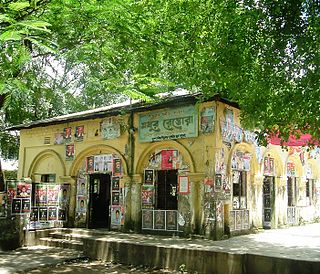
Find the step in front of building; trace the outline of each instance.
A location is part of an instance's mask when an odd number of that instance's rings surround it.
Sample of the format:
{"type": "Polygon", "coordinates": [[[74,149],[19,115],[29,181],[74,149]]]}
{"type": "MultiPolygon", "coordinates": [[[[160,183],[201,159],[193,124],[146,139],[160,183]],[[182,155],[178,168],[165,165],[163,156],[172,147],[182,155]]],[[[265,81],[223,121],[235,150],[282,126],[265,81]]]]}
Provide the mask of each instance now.
{"type": "Polygon", "coordinates": [[[58,239],[50,237],[43,237],[39,239],[39,241],[40,245],[63,248],[74,249],[79,251],[83,251],[84,247],[84,245],[82,241],[71,239],[58,239]]]}

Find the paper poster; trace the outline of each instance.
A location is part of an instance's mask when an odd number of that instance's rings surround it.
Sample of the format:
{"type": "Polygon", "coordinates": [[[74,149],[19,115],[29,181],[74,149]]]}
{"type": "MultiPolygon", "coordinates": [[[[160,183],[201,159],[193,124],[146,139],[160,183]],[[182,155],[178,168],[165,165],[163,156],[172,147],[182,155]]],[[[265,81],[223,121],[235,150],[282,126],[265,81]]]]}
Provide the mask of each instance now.
{"type": "Polygon", "coordinates": [[[76,129],[75,136],[75,140],[78,141],[83,141],[84,135],[84,126],[82,125],[80,126],[76,126],[75,131],[76,129]]]}
{"type": "Polygon", "coordinates": [[[66,127],[68,128],[64,128],[64,139],[65,143],[67,143],[71,141],[72,132],[72,128],[70,127],[66,127]]]}
{"type": "Polygon", "coordinates": [[[16,197],[19,198],[30,198],[31,196],[31,185],[30,183],[22,182],[18,182],[17,185],[17,193],[16,197]]]}
{"type": "Polygon", "coordinates": [[[37,207],[33,207],[31,208],[30,221],[33,222],[37,222],[39,219],[39,208],[37,207]]]}
{"type": "Polygon", "coordinates": [[[52,205],[58,205],[58,199],[60,187],[58,184],[53,184],[55,185],[47,185],[47,205],[51,206],[52,205]]]}
{"type": "Polygon", "coordinates": [[[94,172],[94,157],[92,156],[88,156],[90,157],[86,157],[86,169],[87,173],[91,174],[92,173],[94,172]]]}
{"type": "Polygon", "coordinates": [[[77,196],[77,212],[80,213],[86,213],[87,209],[87,197],[85,196],[77,196]]]}
{"type": "Polygon", "coordinates": [[[58,208],[58,220],[61,221],[66,221],[67,219],[66,209],[64,208],[58,208]]]}
{"type": "Polygon", "coordinates": [[[115,139],[119,137],[120,137],[121,134],[120,127],[119,123],[102,122],[101,127],[102,137],[107,140],[115,139]]]}
{"type": "Polygon", "coordinates": [[[264,159],[264,175],[274,175],[275,171],[274,166],[274,158],[266,157],[264,159]]]}
{"type": "Polygon", "coordinates": [[[84,178],[78,178],[77,181],[77,195],[84,196],[88,195],[87,194],[87,188],[86,179],[84,178]]]}
{"type": "Polygon", "coordinates": [[[163,210],[155,210],[154,213],[154,229],[161,230],[165,230],[165,211],[163,210]]]}
{"type": "Polygon", "coordinates": [[[166,230],[174,230],[174,231],[178,229],[177,215],[177,211],[173,210],[169,210],[167,211],[166,212],[166,230]]]}
{"type": "Polygon", "coordinates": [[[94,172],[97,172],[101,171],[102,173],[103,167],[103,157],[101,155],[97,155],[95,156],[94,157],[94,172]]]}
{"type": "Polygon", "coordinates": [[[211,133],[214,131],[215,121],[215,108],[213,107],[209,107],[211,108],[204,108],[201,114],[200,128],[202,133],[211,133]]]}
{"type": "Polygon", "coordinates": [[[215,183],[214,187],[215,191],[221,191],[222,187],[222,175],[220,174],[216,174],[215,177],[215,183]]]}
{"type": "Polygon", "coordinates": [[[12,215],[20,214],[21,213],[21,209],[22,203],[21,199],[14,198],[12,201],[12,205],[11,210],[12,215]]]}
{"type": "Polygon", "coordinates": [[[12,204],[12,201],[15,197],[16,199],[17,190],[16,192],[17,186],[16,182],[10,182],[10,180],[7,184],[7,193],[8,203],[11,204],[12,204]]]}
{"type": "Polygon", "coordinates": [[[117,158],[113,160],[113,175],[116,176],[120,176],[121,174],[121,159],[117,159],[117,158]]]}
{"type": "Polygon", "coordinates": [[[24,198],[22,199],[21,200],[21,213],[30,213],[31,211],[31,199],[29,198],[24,198]]]}
{"type": "Polygon", "coordinates": [[[189,194],[190,192],[190,184],[189,177],[187,176],[178,176],[178,188],[179,194],[189,194]]]}
{"type": "Polygon", "coordinates": [[[120,189],[120,177],[112,177],[111,180],[112,187],[112,191],[119,191],[120,189]]]}
{"type": "Polygon", "coordinates": [[[54,142],[54,144],[58,145],[63,144],[64,144],[64,133],[55,133],[54,142]]]}
{"type": "Polygon", "coordinates": [[[153,229],[153,210],[142,210],[142,229],[153,229]]]}
{"type": "Polygon", "coordinates": [[[48,219],[48,208],[46,207],[42,207],[40,208],[39,209],[39,221],[46,222],[48,219]]]}
{"type": "Polygon", "coordinates": [[[154,202],[154,186],[149,186],[143,185],[142,188],[141,195],[142,195],[141,199],[142,205],[143,208],[153,206],[154,202]]]}
{"type": "Polygon", "coordinates": [[[148,169],[144,170],[144,184],[147,185],[153,185],[154,183],[155,174],[153,169],[148,169]]]}
{"type": "Polygon", "coordinates": [[[60,185],[59,198],[59,206],[63,208],[65,208],[69,206],[70,196],[70,184],[62,184],[60,185]]]}
{"type": "Polygon", "coordinates": [[[120,192],[118,191],[112,191],[112,198],[111,196],[112,200],[112,205],[119,205],[120,201],[120,192]]]}
{"type": "Polygon", "coordinates": [[[67,144],[66,147],[66,159],[67,161],[72,160],[74,160],[75,154],[75,148],[74,144],[67,144]]]}
{"type": "Polygon", "coordinates": [[[58,219],[57,207],[49,207],[48,210],[48,220],[50,221],[54,221],[58,219]]]}
{"type": "Polygon", "coordinates": [[[46,206],[47,204],[47,186],[44,184],[36,184],[35,187],[35,201],[37,206],[46,206]]]}
{"type": "Polygon", "coordinates": [[[119,207],[112,207],[111,212],[111,225],[120,226],[121,224],[121,208],[119,207]]]}
{"type": "Polygon", "coordinates": [[[161,153],[161,168],[162,170],[166,170],[177,169],[176,164],[178,161],[178,151],[176,150],[162,150],[161,153]]]}

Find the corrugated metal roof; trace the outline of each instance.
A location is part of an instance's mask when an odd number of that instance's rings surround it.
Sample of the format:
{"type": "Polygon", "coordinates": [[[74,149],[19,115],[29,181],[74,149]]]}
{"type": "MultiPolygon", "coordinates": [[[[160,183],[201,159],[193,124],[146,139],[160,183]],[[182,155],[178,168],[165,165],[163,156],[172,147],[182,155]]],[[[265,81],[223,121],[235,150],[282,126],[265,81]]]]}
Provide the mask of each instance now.
{"type": "MultiPolygon", "coordinates": [[[[132,112],[143,111],[166,107],[170,107],[176,105],[183,105],[187,103],[195,103],[197,99],[201,94],[189,94],[185,95],[175,96],[163,98],[158,102],[144,102],[140,100],[127,101],[122,103],[115,104],[107,106],[84,111],[63,115],[45,119],[17,125],[7,128],[7,130],[18,130],[45,126],[83,120],[87,120],[117,115],[124,112],[132,112]]],[[[238,105],[220,97],[219,95],[216,95],[207,100],[217,100],[228,104],[238,108],[238,105]]]]}

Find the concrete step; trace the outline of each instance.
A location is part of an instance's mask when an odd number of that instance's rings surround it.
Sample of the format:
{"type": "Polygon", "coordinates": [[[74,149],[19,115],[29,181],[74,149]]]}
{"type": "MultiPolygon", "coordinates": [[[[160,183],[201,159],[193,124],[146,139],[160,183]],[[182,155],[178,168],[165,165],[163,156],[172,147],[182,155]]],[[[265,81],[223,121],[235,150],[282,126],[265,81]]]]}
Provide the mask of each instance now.
{"type": "Polygon", "coordinates": [[[42,245],[46,246],[55,247],[65,248],[79,250],[77,251],[82,251],[84,250],[84,246],[83,242],[78,240],[72,239],[67,240],[65,239],[57,239],[50,237],[43,237],[39,239],[39,243],[42,245]]]}

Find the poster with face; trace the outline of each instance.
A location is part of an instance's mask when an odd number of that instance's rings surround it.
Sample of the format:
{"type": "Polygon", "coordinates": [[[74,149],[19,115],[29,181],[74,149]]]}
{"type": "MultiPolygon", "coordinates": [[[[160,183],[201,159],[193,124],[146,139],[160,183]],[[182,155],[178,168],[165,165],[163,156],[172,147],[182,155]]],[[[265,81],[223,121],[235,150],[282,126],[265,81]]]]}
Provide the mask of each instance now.
{"type": "Polygon", "coordinates": [[[121,160],[116,158],[116,159],[113,160],[113,175],[116,176],[120,176],[121,174],[121,160]]]}
{"type": "Polygon", "coordinates": [[[30,220],[30,221],[35,222],[37,222],[39,219],[39,211],[38,207],[32,207],[31,211],[30,220]]]}
{"type": "Polygon", "coordinates": [[[61,221],[65,221],[67,220],[66,215],[67,217],[66,213],[66,209],[64,208],[58,208],[58,220],[61,221]]]}
{"type": "Polygon", "coordinates": [[[112,205],[119,205],[120,201],[120,192],[118,191],[112,191],[112,205]]]}
{"type": "Polygon", "coordinates": [[[215,108],[213,107],[209,107],[211,108],[204,108],[202,112],[201,113],[201,123],[200,128],[202,133],[211,133],[214,131],[215,113],[215,108]]]}
{"type": "Polygon", "coordinates": [[[103,157],[101,155],[97,155],[95,156],[94,157],[94,172],[98,172],[103,171],[103,161],[102,163],[103,157]]]}
{"type": "Polygon", "coordinates": [[[115,191],[119,191],[120,189],[120,177],[112,177],[111,181],[112,185],[112,190],[115,191]]]}
{"type": "Polygon", "coordinates": [[[148,208],[153,207],[154,201],[154,186],[148,186],[144,185],[143,184],[141,193],[142,195],[141,200],[143,209],[144,208],[148,208]]]}
{"type": "Polygon", "coordinates": [[[84,135],[84,126],[82,125],[80,126],[76,126],[75,131],[76,131],[75,134],[75,140],[78,141],[83,141],[84,135]]]}
{"type": "Polygon", "coordinates": [[[152,169],[146,169],[144,172],[144,184],[147,185],[153,185],[154,183],[154,170],[152,169]]]}
{"type": "Polygon", "coordinates": [[[21,199],[22,201],[22,213],[30,213],[31,211],[31,199],[29,198],[25,198],[21,199]]]}
{"type": "Polygon", "coordinates": [[[44,222],[48,220],[48,208],[46,207],[41,207],[43,208],[39,208],[39,221],[40,221],[44,222]]]}
{"type": "Polygon", "coordinates": [[[58,145],[63,144],[64,144],[64,133],[55,133],[54,138],[54,144],[58,145]]]}
{"type": "Polygon", "coordinates": [[[17,198],[14,198],[12,202],[12,215],[20,214],[21,212],[22,203],[21,199],[17,198]]]}
{"type": "Polygon", "coordinates": [[[16,197],[19,198],[30,198],[31,196],[31,184],[24,182],[18,182],[17,185],[17,193],[16,197]]]}
{"type": "Polygon", "coordinates": [[[121,224],[121,208],[119,207],[112,207],[111,214],[111,225],[118,226],[122,225],[121,224]]]}
{"type": "Polygon", "coordinates": [[[64,136],[64,142],[67,143],[71,141],[72,132],[72,128],[70,127],[64,128],[64,132],[63,130],[64,136]]]}
{"type": "Polygon", "coordinates": [[[142,229],[153,229],[153,210],[142,210],[142,229]]]}
{"type": "Polygon", "coordinates": [[[171,210],[173,211],[168,210],[167,212],[166,210],[166,230],[174,230],[174,231],[178,229],[177,216],[177,211],[171,210]]]}
{"type": "Polygon", "coordinates": [[[178,151],[176,150],[162,150],[161,153],[161,169],[163,170],[167,170],[174,169],[176,168],[175,166],[177,162],[178,158],[178,151]]]}
{"type": "Polygon", "coordinates": [[[47,185],[47,205],[51,206],[52,205],[58,205],[58,199],[60,187],[60,186],[56,184],[54,185],[47,185]]]}
{"type": "Polygon", "coordinates": [[[83,196],[77,196],[77,212],[80,213],[86,213],[87,209],[87,197],[83,196]]]}
{"type": "Polygon", "coordinates": [[[94,157],[92,156],[88,156],[90,157],[86,157],[86,169],[87,173],[91,174],[92,173],[94,172],[94,157]]]}
{"type": "Polygon", "coordinates": [[[35,197],[36,205],[39,206],[46,206],[47,204],[47,186],[44,184],[36,184],[35,187],[35,197]]]}
{"type": "Polygon", "coordinates": [[[11,204],[12,204],[12,201],[15,197],[16,199],[16,193],[17,195],[16,191],[17,187],[16,182],[8,182],[7,187],[7,193],[8,203],[11,204]]]}
{"type": "Polygon", "coordinates": [[[48,220],[50,221],[54,221],[58,219],[57,212],[57,207],[49,207],[48,210],[48,220]]]}
{"type": "Polygon", "coordinates": [[[66,147],[66,160],[69,161],[74,160],[75,154],[75,148],[74,144],[67,144],[66,147]]]}
{"type": "Polygon", "coordinates": [[[68,207],[70,199],[70,184],[62,184],[60,185],[59,196],[59,206],[63,208],[64,208],[68,207]]]}
{"type": "Polygon", "coordinates": [[[165,228],[165,211],[163,210],[158,210],[154,211],[154,229],[160,230],[164,230],[165,228]]]}

